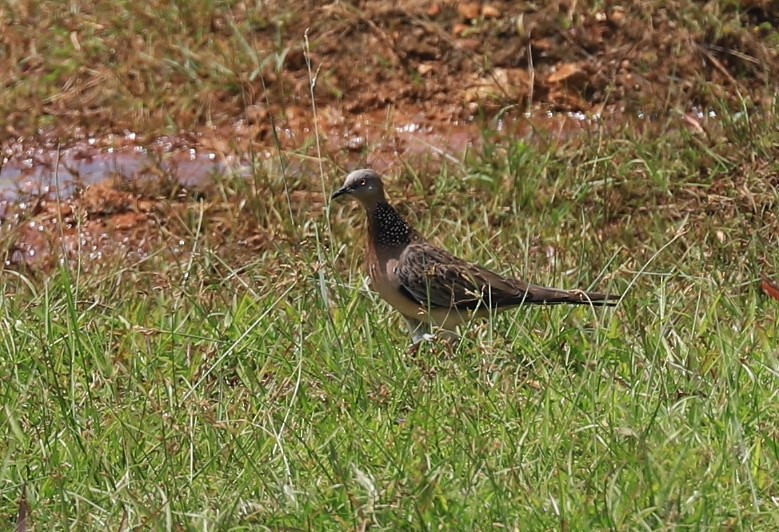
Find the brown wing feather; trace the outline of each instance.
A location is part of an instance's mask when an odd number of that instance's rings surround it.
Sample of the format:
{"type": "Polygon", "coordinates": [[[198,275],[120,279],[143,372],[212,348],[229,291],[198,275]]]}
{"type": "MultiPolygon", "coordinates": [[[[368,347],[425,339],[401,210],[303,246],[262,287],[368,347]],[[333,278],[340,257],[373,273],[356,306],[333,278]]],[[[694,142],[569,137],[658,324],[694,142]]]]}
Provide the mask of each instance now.
{"type": "Polygon", "coordinates": [[[527,304],[558,304],[563,303],[601,305],[614,305],[618,298],[604,294],[562,290],[532,285],[518,280],[507,278],[480,266],[466,262],[425,242],[407,245],[398,262],[397,275],[403,289],[410,298],[425,306],[471,310],[481,306],[490,306],[494,308],[527,304]]]}

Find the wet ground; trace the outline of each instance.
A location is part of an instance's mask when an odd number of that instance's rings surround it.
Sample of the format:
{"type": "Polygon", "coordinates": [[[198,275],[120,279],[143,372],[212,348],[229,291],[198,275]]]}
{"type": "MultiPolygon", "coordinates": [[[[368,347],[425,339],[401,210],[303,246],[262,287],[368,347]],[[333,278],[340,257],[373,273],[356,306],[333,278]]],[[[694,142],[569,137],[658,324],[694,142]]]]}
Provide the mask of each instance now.
{"type": "MultiPolygon", "coordinates": [[[[591,119],[578,113],[528,115],[520,120],[506,117],[487,122],[471,118],[461,123],[435,124],[420,117],[405,117],[402,123],[389,123],[361,116],[346,128],[322,123],[318,131],[296,124],[296,128],[276,126],[277,143],[253,143],[235,131],[216,134],[158,138],[148,144],[138,144],[135,133],[127,133],[121,137],[94,138],[73,142],[68,147],[20,143],[10,144],[5,150],[3,164],[0,168],[0,206],[5,209],[9,203],[31,196],[66,199],[79,190],[111,179],[126,180],[163,178],[171,179],[188,188],[206,187],[216,175],[250,175],[252,164],[291,152],[300,157],[324,157],[333,162],[347,166],[363,164],[383,171],[397,164],[397,160],[414,161],[425,159],[459,162],[468,151],[480,149],[485,131],[489,131],[492,143],[506,138],[538,144],[551,141],[559,142],[583,132],[603,126],[604,119],[591,119]],[[236,143],[241,144],[240,152],[236,152],[236,143]]],[[[295,167],[308,166],[298,162],[295,167]]]]}
{"type": "MultiPolygon", "coordinates": [[[[283,164],[285,180],[319,174],[321,160],[327,172],[367,165],[392,172],[407,165],[457,164],[468,151],[479,150],[485,134],[493,141],[522,139],[541,146],[602,128],[669,126],[704,132],[720,113],[763,107],[773,97],[772,74],[778,71],[773,2],[743,2],[741,11],[714,3],[666,2],[662,8],[642,2],[596,8],[576,0],[545,2],[412,1],[319,4],[299,1],[277,2],[260,10],[242,3],[208,13],[210,39],[229,45],[238,28],[247,46],[266,59],[250,74],[213,85],[206,110],[177,97],[160,104],[146,96],[158,73],[152,68],[120,69],[102,85],[118,83],[116,91],[95,92],[94,69],[80,69],[67,90],[28,109],[3,109],[8,121],[2,133],[3,162],[0,171],[0,218],[11,242],[5,265],[46,266],[73,255],[95,259],[108,252],[133,255],[138,261],[160,243],[176,250],[179,240],[164,231],[166,217],[193,209],[223,176],[249,177],[283,164]],[[162,134],[172,118],[179,132],[162,134]],[[139,106],[149,111],[143,114],[131,111],[139,106]],[[130,100],[116,104],[117,94],[130,100]],[[91,108],[82,108],[87,93],[91,108]]],[[[47,56],[25,66],[26,79],[49,76],[47,56]]],[[[15,30],[5,37],[7,43],[30,47],[35,37],[15,30]]],[[[174,74],[168,81],[180,93],[186,93],[189,81],[174,74]]],[[[81,13],[84,19],[100,16],[101,2],[81,13]]],[[[134,54],[143,53],[149,43],[139,40],[134,54]]],[[[33,15],[18,12],[19,22],[33,15]]]]}
{"type": "MultiPolygon", "coordinates": [[[[184,240],[166,237],[161,225],[171,216],[195,210],[200,199],[215,196],[215,184],[223,180],[250,179],[258,172],[282,171],[289,182],[317,180],[320,159],[344,168],[367,166],[391,172],[403,163],[434,170],[445,164],[459,164],[468,151],[480,150],[485,124],[472,120],[462,124],[434,125],[414,121],[391,125],[361,117],[346,130],[324,126],[318,131],[278,127],[278,146],[252,143],[235,135],[164,137],[142,146],[133,134],[74,142],[70,147],[12,145],[6,151],[4,164],[0,170],[0,219],[6,227],[13,227],[14,241],[5,265],[47,269],[68,258],[82,257],[85,269],[106,256],[123,255],[134,261],[143,261],[152,250],[166,247],[174,253],[183,252],[184,240]],[[235,150],[235,143],[246,142],[240,153],[235,150]],[[281,157],[286,161],[283,170],[277,163],[281,157]],[[234,145],[228,147],[225,138],[230,138],[234,145]]],[[[490,143],[508,138],[537,143],[560,141],[586,130],[601,127],[600,123],[569,112],[550,116],[528,117],[520,121],[505,119],[493,122],[490,143]]],[[[303,186],[292,192],[292,199],[323,205],[321,194],[303,186]]],[[[255,244],[265,239],[252,239],[255,244]]]]}

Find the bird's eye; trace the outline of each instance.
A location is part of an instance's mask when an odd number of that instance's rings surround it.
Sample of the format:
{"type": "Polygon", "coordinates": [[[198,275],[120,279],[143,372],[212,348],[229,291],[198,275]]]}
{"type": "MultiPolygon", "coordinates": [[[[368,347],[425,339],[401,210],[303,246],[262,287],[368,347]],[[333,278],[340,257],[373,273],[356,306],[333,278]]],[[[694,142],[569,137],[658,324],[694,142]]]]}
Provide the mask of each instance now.
{"type": "Polygon", "coordinates": [[[366,181],[365,179],[361,179],[359,183],[361,187],[366,185],[366,181]]]}

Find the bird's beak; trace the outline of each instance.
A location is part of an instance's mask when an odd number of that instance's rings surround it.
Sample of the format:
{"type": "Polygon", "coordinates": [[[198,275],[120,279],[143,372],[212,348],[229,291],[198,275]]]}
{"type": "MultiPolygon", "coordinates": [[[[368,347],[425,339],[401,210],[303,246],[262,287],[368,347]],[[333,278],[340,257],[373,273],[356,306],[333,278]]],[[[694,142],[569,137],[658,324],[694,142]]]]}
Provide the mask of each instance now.
{"type": "Polygon", "coordinates": [[[334,192],[331,196],[331,201],[336,199],[342,196],[347,195],[351,193],[351,189],[347,187],[342,187],[334,192]]]}

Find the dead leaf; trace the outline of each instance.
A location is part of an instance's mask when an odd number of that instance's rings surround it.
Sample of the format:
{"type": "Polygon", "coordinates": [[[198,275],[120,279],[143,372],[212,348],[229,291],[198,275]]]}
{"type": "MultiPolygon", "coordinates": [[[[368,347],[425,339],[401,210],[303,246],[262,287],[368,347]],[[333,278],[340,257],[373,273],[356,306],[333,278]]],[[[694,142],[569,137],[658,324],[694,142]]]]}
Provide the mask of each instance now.
{"type": "Polygon", "coordinates": [[[478,18],[481,12],[481,7],[480,2],[466,2],[458,4],[457,9],[458,14],[465,20],[473,20],[478,18]]]}
{"type": "Polygon", "coordinates": [[[703,128],[699,120],[689,114],[684,114],[682,117],[682,121],[689,126],[692,131],[699,134],[705,134],[705,130],[703,128]]]}
{"type": "Polygon", "coordinates": [[[479,78],[465,91],[464,98],[467,103],[478,101],[493,99],[501,100],[506,99],[519,101],[528,94],[530,85],[530,77],[524,69],[508,69],[496,68],[489,75],[479,78]]]}
{"type": "Polygon", "coordinates": [[[778,283],[764,274],[762,277],[761,287],[765,294],[774,299],[779,301],[779,283],[778,283]]]}
{"type": "Polygon", "coordinates": [[[431,63],[426,63],[418,65],[417,70],[417,71],[421,76],[425,76],[434,70],[435,66],[431,63]]]}
{"type": "Polygon", "coordinates": [[[130,195],[121,191],[117,190],[117,186],[110,180],[90,186],[81,194],[81,205],[90,215],[101,215],[125,212],[131,209],[133,201],[130,195]]]}
{"type": "Polygon", "coordinates": [[[578,63],[566,63],[556,68],[558,69],[547,77],[547,83],[559,83],[567,80],[572,77],[585,73],[578,63]]]}
{"type": "Polygon", "coordinates": [[[454,36],[458,37],[468,30],[469,26],[465,24],[459,23],[455,24],[452,29],[452,32],[454,36]]]}
{"type": "Polygon", "coordinates": [[[558,87],[550,91],[548,97],[549,101],[553,103],[558,109],[562,109],[570,111],[587,111],[589,107],[588,103],[576,93],[561,86],[558,87]]]}
{"type": "Polygon", "coordinates": [[[482,6],[482,14],[485,19],[496,18],[500,18],[501,14],[500,10],[496,7],[490,4],[482,6]]]}
{"type": "Polygon", "coordinates": [[[117,214],[111,217],[108,222],[110,226],[117,230],[126,230],[131,229],[146,221],[147,217],[144,213],[128,212],[117,214]]]}

